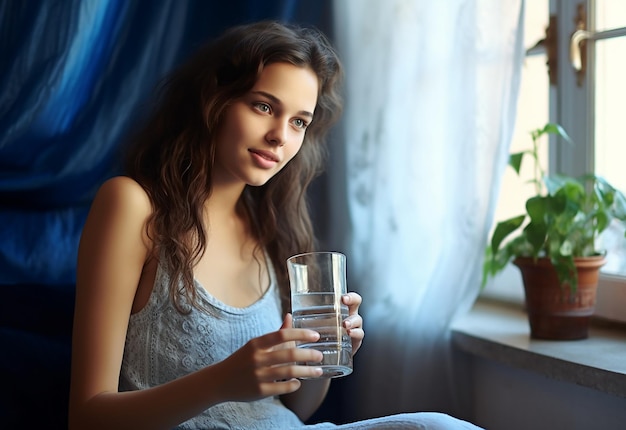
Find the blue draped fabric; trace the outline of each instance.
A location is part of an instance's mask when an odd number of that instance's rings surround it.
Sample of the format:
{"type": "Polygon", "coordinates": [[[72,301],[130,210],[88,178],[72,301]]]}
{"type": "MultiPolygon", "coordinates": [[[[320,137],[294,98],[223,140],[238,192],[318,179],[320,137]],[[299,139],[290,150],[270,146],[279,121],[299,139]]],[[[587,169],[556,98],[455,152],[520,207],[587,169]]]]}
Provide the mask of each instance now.
{"type": "Polygon", "coordinates": [[[0,116],[0,256],[0,284],[29,283],[64,284],[73,282],[77,239],[91,199],[98,186],[116,172],[118,150],[125,134],[136,119],[141,103],[146,100],[157,80],[207,38],[234,23],[265,18],[289,20],[305,15],[316,26],[324,15],[323,2],[311,9],[311,2],[281,1],[231,1],[227,3],[193,0],[181,1],[123,0],[5,1],[0,4],[2,30],[0,116]]]}
{"type": "Polygon", "coordinates": [[[263,0],[231,0],[227,2],[198,0],[0,0],[0,207],[0,349],[0,377],[3,381],[0,396],[0,428],[26,427],[67,428],[66,417],[71,327],[77,247],[80,234],[91,200],[100,183],[119,172],[119,154],[129,129],[140,117],[142,108],[160,78],[189,55],[208,38],[234,24],[263,19],[275,19],[315,25],[329,32],[331,1],[263,0]]]}

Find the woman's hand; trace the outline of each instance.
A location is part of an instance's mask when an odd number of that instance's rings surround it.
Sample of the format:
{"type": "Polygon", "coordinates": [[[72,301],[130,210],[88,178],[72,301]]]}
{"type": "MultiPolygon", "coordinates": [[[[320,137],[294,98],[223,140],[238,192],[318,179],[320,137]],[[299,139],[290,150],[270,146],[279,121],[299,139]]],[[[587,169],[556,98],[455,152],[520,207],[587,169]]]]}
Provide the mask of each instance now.
{"type": "Polygon", "coordinates": [[[346,328],[347,332],[351,339],[352,343],[352,352],[353,356],[357,352],[361,345],[364,337],[363,324],[363,318],[357,313],[362,300],[361,296],[354,292],[350,292],[342,297],[343,304],[347,305],[349,309],[349,316],[343,322],[343,327],[346,328]]]}
{"type": "Polygon", "coordinates": [[[319,334],[313,330],[292,328],[291,315],[287,314],[281,328],[277,331],[252,339],[228,358],[216,365],[222,367],[221,371],[229,375],[227,384],[224,393],[228,400],[239,401],[247,401],[294,392],[300,387],[301,383],[297,378],[313,378],[321,376],[323,370],[319,367],[295,364],[299,362],[321,362],[323,357],[322,352],[312,349],[296,348],[296,341],[305,342],[316,342],[319,338],[319,334]]]}

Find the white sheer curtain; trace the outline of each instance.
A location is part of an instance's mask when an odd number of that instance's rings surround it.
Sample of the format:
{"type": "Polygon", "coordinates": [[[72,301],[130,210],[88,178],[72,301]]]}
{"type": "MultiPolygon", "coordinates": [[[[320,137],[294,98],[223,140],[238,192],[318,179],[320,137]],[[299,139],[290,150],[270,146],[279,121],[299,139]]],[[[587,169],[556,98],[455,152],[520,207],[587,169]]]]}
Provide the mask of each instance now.
{"type": "Polygon", "coordinates": [[[404,411],[433,410],[456,413],[460,380],[452,379],[448,327],[454,316],[469,309],[479,290],[482,257],[513,130],[522,59],[522,0],[339,0],[335,2],[335,38],[346,69],[346,108],[340,137],[344,153],[336,156],[330,169],[330,183],[346,185],[333,188],[337,196],[346,200],[335,205],[336,237],[346,237],[351,289],[360,292],[364,299],[362,309],[366,339],[355,361],[355,372],[350,378],[350,409],[356,408],[355,419],[404,411]]]}

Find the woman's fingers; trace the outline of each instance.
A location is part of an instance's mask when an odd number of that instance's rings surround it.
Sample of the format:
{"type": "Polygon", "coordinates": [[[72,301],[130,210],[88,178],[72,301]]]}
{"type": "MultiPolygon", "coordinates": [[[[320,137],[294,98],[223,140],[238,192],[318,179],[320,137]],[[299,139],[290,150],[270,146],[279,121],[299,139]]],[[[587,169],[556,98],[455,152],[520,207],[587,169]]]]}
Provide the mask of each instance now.
{"type": "Polygon", "coordinates": [[[350,316],[343,321],[343,327],[345,327],[349,334],[351,329],[352,330],[362,328],[363,324],[363,320],[361,316],[359,314],[355,314],[350,316]]]}
{"type": "Polygon", "coordinates": [[[349,314],[352,315],[358,312],[359,307],[362,302],[362,297],[358,293],[350,292],[342,296],[342,302],[349,307],[349,314]]]}
{"type": "Polygon", "coordinates": [[[259,360],[256,367],[256,378],[261,383],[272,383],[278,381],[280,382],[291,379],[320,377],[322,373],[322,369],[314,364],[321,362],[323,357],[321,352],[313,349],[295,348],[290,349],[281,349],[269,352],[259,356],[259,360]]]}
{"type": "Polygon", "coordinates": [[[343,321],[343,325],[351,339],[353,350],[353,355],[360,347],[364,337],[363,320],[358,311],[363,299],[358,293],[350,292],[342,297],[343,303],[349,307],[349,316],[343,321]]]}
{"type": "MultiPolygon", "coordinates": [[[[266,369],[281,366],[296,366],[296,363],[317,363],[321,362],[323,358],[323,354],[319,351],[309,348],[296,348],[297,342],[314,343],[319,339],[319,333],[306,329],[282,329],[276,332],[273,332],[251,340],[248,345],[254,365],[258,369],[262,372],[266,369]]],[[[294,373],[295,374],[280,375],[285,378],[296,377],[306,377],[311,375],[306,374],[294,373]]]]}
{"type": "Polygon", "coordinates": [[[291,379],[315,378],[321,376],[323,372],[321,367],[312,365],[299,365],[292,363],[292,364],[267,367],[263,368],[262,374],[259,374],[259,380],[269,383],[276,382],[280,382],[291,379]]]}
{"type": "Polygon", "coordinates": [[[260,349],[264,349],[268,350],[287,342],[316,342],[319,338],[319,333],[313,330],[305,329],[282,328],[280,330],[266,334],[252,340],[256,347],[260,349]]]}
{"type": "Polygon", "coordinates": [[[282,329],[293,328],[292,324],[293,322],[291,313],[287,313],[284,318],[283,323],[280,329],[282,329]]]}
{"type": "Polygon", "coordinates": [[[323,354],[317,350],[309,348],[300,348],[294,347],[292,348],[279,348],[259,354],[259,359],[256,363],[260,366],[265,366],[269,367],[297,363],[320,363],[323,358],[323,354]]]}

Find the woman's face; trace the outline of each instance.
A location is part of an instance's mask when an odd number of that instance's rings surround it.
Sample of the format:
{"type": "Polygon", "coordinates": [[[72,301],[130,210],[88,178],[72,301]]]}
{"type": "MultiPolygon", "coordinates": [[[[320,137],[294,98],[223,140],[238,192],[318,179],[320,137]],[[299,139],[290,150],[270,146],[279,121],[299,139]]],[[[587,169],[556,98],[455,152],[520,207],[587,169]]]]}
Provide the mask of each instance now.
{"type": "Polygon", "coordinates": [[[311,69],[298,67],[288,63],[274,63],[265,67],[256,83],[248,93],[233,102],[227,109],[216,137],[216,155],[213,176],[213,184],[241,183],[243,185],[259,186],[264,184],[283,168],[297,153],[302,145],[307,126],[312,120],[317,101],[318,87],[319,83],[316,75],[311,69]]]}

